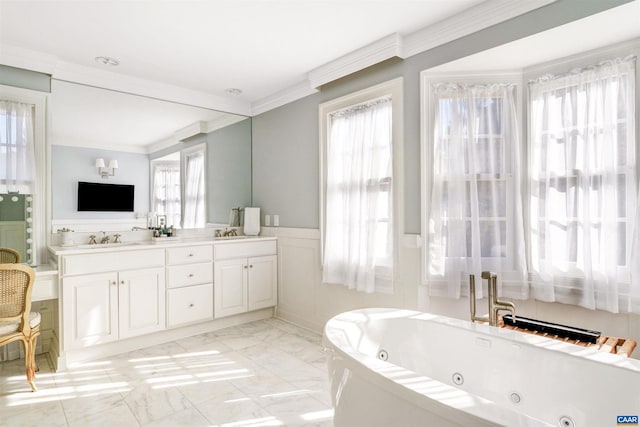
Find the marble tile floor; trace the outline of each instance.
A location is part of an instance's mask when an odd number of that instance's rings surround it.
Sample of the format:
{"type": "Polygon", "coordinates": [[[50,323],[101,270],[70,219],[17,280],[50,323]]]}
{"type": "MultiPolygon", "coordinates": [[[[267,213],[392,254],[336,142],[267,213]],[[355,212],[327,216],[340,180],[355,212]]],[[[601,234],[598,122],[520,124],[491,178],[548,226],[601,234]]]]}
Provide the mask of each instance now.
{"type": "Polygon", "coordinates": [[[22,359],[0,363],[0,426],[23,426],[119,426],[229,426],[246,427],[269,426],[333,426],[325,360],[320,336],[277,319],[267,319],[187,338],[72,367],[65,372],[52,372],[46,356],[38,356],[37,393],[31,393],[25,378],[22,359]]]}

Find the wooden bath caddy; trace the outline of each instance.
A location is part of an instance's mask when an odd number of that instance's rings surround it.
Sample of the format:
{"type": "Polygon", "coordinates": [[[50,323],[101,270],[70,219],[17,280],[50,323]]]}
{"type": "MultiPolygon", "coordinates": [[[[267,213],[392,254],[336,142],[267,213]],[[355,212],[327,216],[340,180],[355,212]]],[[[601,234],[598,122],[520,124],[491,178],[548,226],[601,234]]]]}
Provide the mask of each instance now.
{"type": "Polygon", "coordinates": [[[590,347],[597,346],[599,351],[630,357],[637,344],[635,340],[631,339],[620,338],[601,335],[594,344],[593,343],[577,340],[561,337],[547,333],[541,333],[516,326],[508,325],[503,322],[502,317],[500,317],[498,326],[503,328],[545,337],[585,347],[590,347]]]}

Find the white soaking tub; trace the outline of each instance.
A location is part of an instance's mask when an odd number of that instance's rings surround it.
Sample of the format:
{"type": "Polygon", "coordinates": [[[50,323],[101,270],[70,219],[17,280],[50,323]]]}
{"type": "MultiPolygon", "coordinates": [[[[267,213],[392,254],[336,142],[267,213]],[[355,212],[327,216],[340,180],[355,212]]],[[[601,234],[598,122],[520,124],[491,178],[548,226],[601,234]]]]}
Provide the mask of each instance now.
{"type": "Polygon", "coordinates": [[[618,425],[618,417],[640,415],[640,361],[533,335],[441,316],[407,310],[376,308],[346,312],[329,320],[325,327],[323,343],[327,351],[332,400],[335,412],[334,423],[336,427],[382,426],[388,427],[432,426],[437,427],[518,426],[603,427],[618,425]]]}

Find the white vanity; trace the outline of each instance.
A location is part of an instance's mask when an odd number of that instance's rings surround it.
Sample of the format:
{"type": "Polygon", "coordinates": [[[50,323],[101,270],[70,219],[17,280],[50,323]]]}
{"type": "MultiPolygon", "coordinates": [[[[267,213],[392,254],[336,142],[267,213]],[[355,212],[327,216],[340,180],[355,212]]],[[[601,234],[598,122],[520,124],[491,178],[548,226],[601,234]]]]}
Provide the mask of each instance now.
{"type": "Polygon", "coordinates": [[[64,369],[67,364],[104,357],[241,323],[271,317],[277,302],[277,241],[275,237],[243,237],[224,240],[208,238],[193,239],[157,244],[142,242],[122,245],[106,244],[93,247],[50,247],[50,252],[57,262],[59,285],[59,354],[50,353],[60,369],[64,369]]]}

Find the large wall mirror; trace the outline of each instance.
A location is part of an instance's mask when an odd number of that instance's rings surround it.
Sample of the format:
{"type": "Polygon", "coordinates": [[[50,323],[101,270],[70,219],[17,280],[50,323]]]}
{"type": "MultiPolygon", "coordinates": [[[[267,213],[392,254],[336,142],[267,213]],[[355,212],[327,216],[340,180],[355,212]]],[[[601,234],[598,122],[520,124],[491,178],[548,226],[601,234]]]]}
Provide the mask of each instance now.
{"type": "Polygon", "coordinates": [[[208,224],[228,225],[231,209],[251,205],[251,119],[243,116],[54,79],[52,82],[49,139],[51,147],[52,232],[59,223],[115,221],[146,217],[151,213],[172,216],[170,226],[202,227],[208,224]],[[78,211],[78,185],[80,181],[107,184],[135,185],[133,212],[78,211]],[[202,184],[198,189],[200,196],[197,208],[202,216],[196,221],[186,220],[185,215],[190,215],[189,201],[194,197],[188,184],[197,174],[202,184]],[[108,176],[102,177],[95,162],[102,158],[108,176]],[[110,161],[116,161],[118,167],[114,170],[108,168],[110,161]],[[170,213],[159,208],[170,205],[170,213]],[[196,154],[195,147],[202,148],[196,154]]]}

